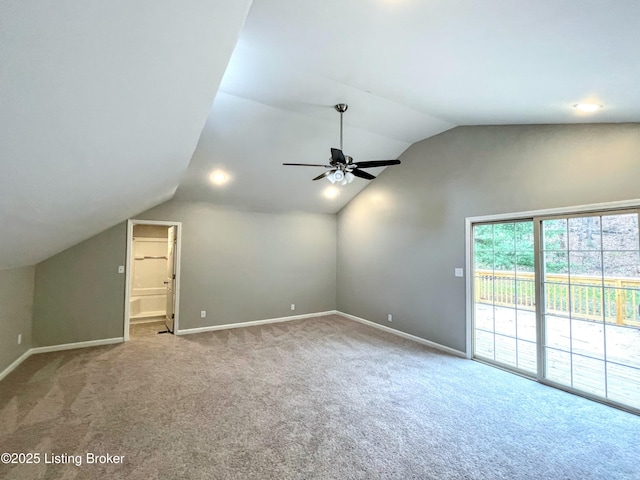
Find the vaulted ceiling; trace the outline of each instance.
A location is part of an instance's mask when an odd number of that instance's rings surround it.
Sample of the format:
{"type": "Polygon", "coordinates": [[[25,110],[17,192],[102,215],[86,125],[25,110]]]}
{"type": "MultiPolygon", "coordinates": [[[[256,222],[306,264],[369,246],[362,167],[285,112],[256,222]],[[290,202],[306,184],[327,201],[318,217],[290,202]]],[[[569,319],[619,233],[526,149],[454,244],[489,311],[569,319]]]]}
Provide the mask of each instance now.
{"type": "Polygon", "coordinates": [[[640,121],[640,62],[635,49],[640,42],[640,1],[561,0],[552,2],[524,0],[353,0],[233,0],[191,0],[156,2],[115,0],[107,2],[4,0],[0,4],[0,168],[0,240],[0,269],[32,264],[167,199],[199,200],[253,210],[336,212],[368,184],[362,179],[341,188],[338,197],[329,200],[322,195],[328,181],[310,181],[323,169],[281,166],[281,162],[326,163],[330,148],[339,146],[338,116],[332,105],[342,102],[350,104],[345,116],[344,151],[358,160],[395,158],[413,143],[459,125],[640,121]],[[571,105],[589,99],[605,106],[593,115],[580,114],[571,105]],[[231,180],[224,186],[213,186],[207,177],[215,169],[223,169],[231,180]]]}
{"type": "Polygon", "coordinates": [[[635,122],[640,120],[640,61],[635,49],[640,42],[640,2],[629,0],[611,2],[574,0],[547,1],[517,0],[373,0],[343,1],[254,0],[243,30],[193,158],[175,198],[210,201],[261,209],[301,209],[335,213],[369,183],[360,179],[342,188],[339,197],[328,200],[321,195],[328,181],[311,181],[323,168],[283,167],[281,162],[326,163],[330,148],[339,146],[339,118],[332,105],[342,102],[350,104],[345,116],[344,151],[357,160],[397,158],[410,144],[459,125],[597,122],[635,122]],[[207,174],[216,168],[228,171],[233,180],[223,188],[212,187],[207,174]],[[589,100],[604,104],[605,108],[592,115],[582,114],[571,106],[589,100]]]}
{"type": "Polygon", "coordinates": [[[0,4],[0,225],[0,269],[33,264],[172,196],[190,159],[246,17],[251,0],[190,0],[155,2],[137,0],[80,1],[2,0],[0,4]]]}

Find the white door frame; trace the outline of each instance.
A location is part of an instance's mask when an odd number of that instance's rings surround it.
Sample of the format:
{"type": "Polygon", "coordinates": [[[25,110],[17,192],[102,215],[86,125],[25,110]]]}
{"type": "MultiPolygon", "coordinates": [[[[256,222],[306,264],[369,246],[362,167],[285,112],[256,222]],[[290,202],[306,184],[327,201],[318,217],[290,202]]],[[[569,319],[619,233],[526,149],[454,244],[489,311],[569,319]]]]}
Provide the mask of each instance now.
{"type": "Polygon", "coordinates": [[[174,328],[174,334],[177,334],[179,327],[179,310],[181,253],[181,246],[182,222],[141,220],[129,219],[127,222],[126,264],[125,269],[126,274],[125,287],[124,326],[123,336],[125,341],[129,341],[130,315],[130,303],[132,276],[133,234],[133,227],[136,225],[145,225],[176,226],[175,270],[176,282],[175,280],[174,328]]]}

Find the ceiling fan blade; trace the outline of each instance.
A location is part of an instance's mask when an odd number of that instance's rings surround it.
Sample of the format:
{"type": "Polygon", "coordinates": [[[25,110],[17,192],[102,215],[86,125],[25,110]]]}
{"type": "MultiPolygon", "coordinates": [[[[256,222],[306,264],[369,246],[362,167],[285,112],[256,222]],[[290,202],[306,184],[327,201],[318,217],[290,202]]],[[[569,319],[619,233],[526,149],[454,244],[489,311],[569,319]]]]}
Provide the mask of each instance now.
{"type": "Polygon", "coordinates": [[[400,160],[380,160],[376,161],[370,161],[356,162],[358,168],[368,168],[385,166],[392,165],[396,165],[401,163],[400,160]]]}
{"type": "Polygon", "coordinates": [[[332,168],[332,166],[331,165],[319,164],[311,164],[293,163],[283,163],[283,165],[288,166],[310,166],[317,167],[332,168]]]}
{"type": "Polygon", "coordinates": [[[355,176],[369,180],[372,180],[376,178],[374,175],[370,174],[369,173],[358,169],[359,168],[355,168],[350,172],[355,176]]]}
{"type": "Polygon", "coordinates": [[[314,178],[313,177],[313,181],[319,180],[324,178],[328,176],[333,172],[336,170],[329,170],[318,176],[314,178]]]}
{"type": "Polygon", "coordinates": [[[331,147],[331,151],[332,163],[346,163],[346,160],[344,155],[342,151],[338,149],[332,148],[331,147]]]}

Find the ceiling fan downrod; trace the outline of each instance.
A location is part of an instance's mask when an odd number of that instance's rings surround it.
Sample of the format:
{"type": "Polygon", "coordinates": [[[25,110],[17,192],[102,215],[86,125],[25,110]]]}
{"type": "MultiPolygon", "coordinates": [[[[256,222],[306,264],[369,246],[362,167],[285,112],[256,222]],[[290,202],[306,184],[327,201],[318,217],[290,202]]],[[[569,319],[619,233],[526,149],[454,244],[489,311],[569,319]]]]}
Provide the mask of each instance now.
{"type": "Polygon", "coordinates": [[[340,113],[340,150],[343,151],[343,113],[347,111],[349,105],[342,103],[335,105],[335,109],[340,113]]]}
{"type": "Polygon", "coordinates": [[[352,157],[343,154],[343,114],[348,110],[348,105],[343,103],[334,105],[335,110],[340,114],[340,149],[330,148],[331,154],[328,164],[287,163],[282,165],[291,166],[323,167],[330,169],[314,178],[314,181],[326,178],[332,183],[339,182],[342,186],[352,182],[356,176],[367,180],[372,180],[377,177],[363,170],[363,168],[373,168],[401,164],[400,160],[379,160],[354,163],[352,157]]]}

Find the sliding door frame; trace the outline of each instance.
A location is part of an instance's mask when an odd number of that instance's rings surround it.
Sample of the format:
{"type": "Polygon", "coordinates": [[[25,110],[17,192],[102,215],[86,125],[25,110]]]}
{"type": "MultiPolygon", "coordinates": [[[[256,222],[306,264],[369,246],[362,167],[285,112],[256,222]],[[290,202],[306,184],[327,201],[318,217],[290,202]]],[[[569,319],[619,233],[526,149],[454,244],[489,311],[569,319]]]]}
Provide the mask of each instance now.
{"type": "MultiPolygon", "coordinates": [[[[542,222],[548,220],[583,218],[591,216],[636,213],[640,222],[640,209],[638,205],[619,208],[608,208],[597,210],[540,216],[534,218],[535,252],[536,259],[535,263],[536,273],[536,305],[541,306],[546,305],[546,299],[544,285],[545,281],[543,273],[544,257],[541,242],[541,230],[542,222]]],[[[538,349],[538,358],[539,364],[537,379],[540,383],[559,389],[628,411],[640,415],[640,410],[604,397],[598,396],[576,388],[550,380],[543,376],[546,369],[546,356],[544,352],[545,345],[541,344],[538,349]]],[[[542,342],[546,337],[544,315],[543,308],[536,308],[536,316],[538,341],[542,342]]],[[[606,340],[604,346],[604,360],[606,364],[606,340]]],[[[605,380],[607,374],[605,366],[605,380]]],[[[603,307],[603,316],[605,315],[603,307]]]]}
{"type": "Polygon", "coordinates": [[[468,316],[471,320],[467,327],[467,349],[465,353],[467,358],[471,359],[497,367],[525,377],[535,378],[535,374],[516,368],[495,360],[493,362],[479,358],[473,358],[473,353],[475,350],[475,336],[473,333],[473,320],[475,309],[475,305],[473,301],[475,297],[475,280],[474,282],[475,272],[474,267],[475,261],[473,257],[474,252],[472,247],[473,227],[477,225],[498,225],[506,223],[533,222],[533,218],[529,217],[515,218],[509,218],[509,219],[475,222],[470,225],[470,229],[468,236],[470,251],[470,266],[467,264],[467,276],[468,292],[470,292],[470,303],[467,304],[467,310],[468,316]]]}
{"type": "Polygon", "coordinates": [[[540,306],[544,300],[541,286],[542,278],[542,264],[540,259],[541,245],[540,230],[542,220],[558,217],[583,217],[592,214],[615,213],[622,210],[640,209],[640,199],[581,205],[557,208],[471,217],[465,218],[465,267],[467,272],[466,279],[466,359],[473,359],[474,345],[473,341],[474,291],[473,228],[475,224],[482,224],[533,220],[534,232],[534,238],[536,293],[536,305],[537,365],[537,374],[530,376],[518,370],[513,370],[496,364],[495,367],[506,369],[516,374],[533,379],[543,384],[622,409],[636,414],[640,411],[632,407],[579,390],[545,379],[543,374],[545,367],[544,352],[539,343],[545,338],[544,326],[542,320],[542,310],[540,306]]]}

